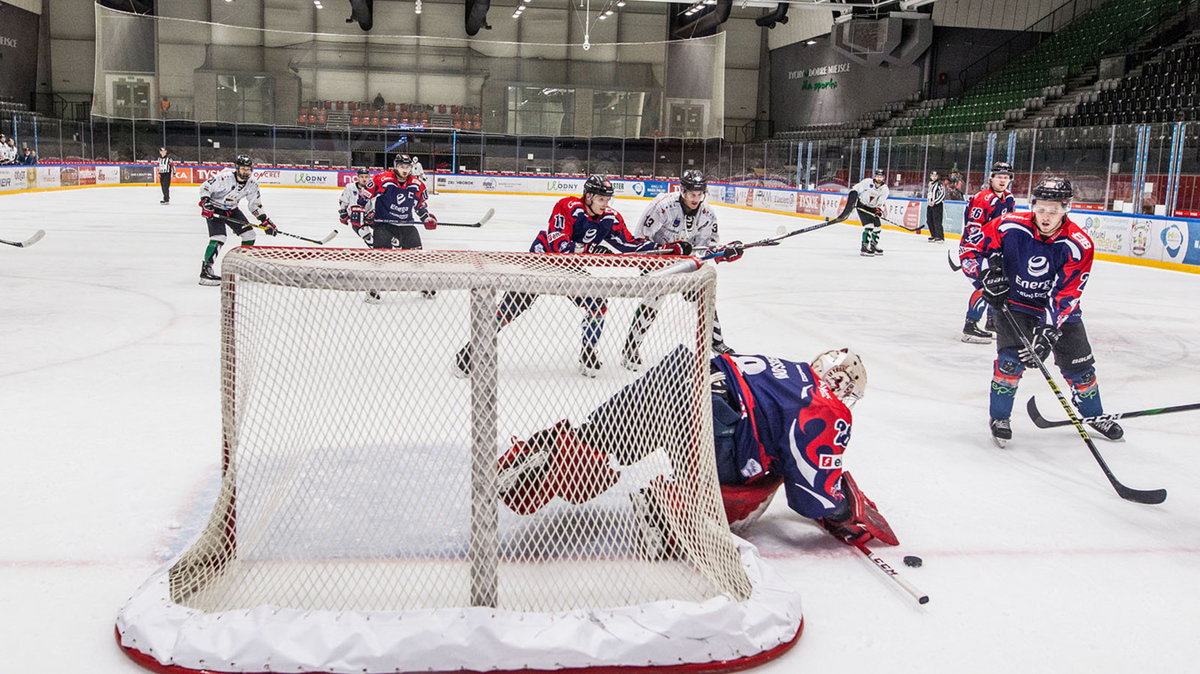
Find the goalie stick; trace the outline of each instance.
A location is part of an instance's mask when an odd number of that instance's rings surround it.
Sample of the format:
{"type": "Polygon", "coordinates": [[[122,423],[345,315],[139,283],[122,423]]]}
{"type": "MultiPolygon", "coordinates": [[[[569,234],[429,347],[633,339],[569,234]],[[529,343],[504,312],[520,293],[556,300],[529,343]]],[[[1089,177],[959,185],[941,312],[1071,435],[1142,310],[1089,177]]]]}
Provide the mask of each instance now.
{"type": "Polygon", "coordinates": [[[491,219],[495,212],[494,208],[490,208],[479,220],[473,223],[438,222],[438,226],[469,227],[477,228],[481,227],[491,219]]]}
{"type": "Polygon", "coordinates": [[[918,589],[911,583],[899,575],[898,571],[875,553],[863,543],[857,543],[853,545],[873,562],[874,566],[894,581],[920,604],[924,605],[929,602],[929,596],[918,589]]]}
{"type": "Polygon", "coordinates": [[[23,241],[12,241],[0,239],[0,243],[20,248],[32,246],[43,238],[45,234],[44,230],[39,230],[23,241]]]}
{"type": "MultiPolygon", "coordinates": [[[[1200,410],[1200,403],[1189,404],[1149,409],[1121,413],[1107,414],[1091,417],[1085,417],[1079,420],[1084,423],[1094,423],[1100,421],[1116,421],[1120,419],[1195,410],[1200,410]]],[[[1041,415],[1037,407],[1035,397],[1031,396],[1027,404],[1027,410],[1035,426],[1039,428],[1048,428],[1066,426],[1072,424],[1071,419],[1054,421],[1048,420],[1041,415]]]]}
{"type": "MultiPolygon", "coordinates": [[[[1168,494],[1165,489],[1147,490],[1133,489],[1121,483],[1114,475],[1085,429],[1082,422],[1055,382],[1045,363],[1034,357],[1038,368],[1083,440],[1115,490],[1121,498],[1142,504],[1158,504],[1164,502],[1168,494]]],[[[999,309],[1010,328],[1018,337],[1028,354],[1036,353],[1027,335],[1023,332],[1013,316],[1007,304],[1003,304],[999,309]]]]}

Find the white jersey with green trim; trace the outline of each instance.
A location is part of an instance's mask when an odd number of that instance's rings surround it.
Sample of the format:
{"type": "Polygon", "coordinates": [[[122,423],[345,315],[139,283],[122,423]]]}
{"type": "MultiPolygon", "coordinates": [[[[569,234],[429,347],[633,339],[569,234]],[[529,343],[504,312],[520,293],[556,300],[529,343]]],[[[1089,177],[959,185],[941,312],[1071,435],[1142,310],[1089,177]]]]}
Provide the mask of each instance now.
{"type": "Polygon", "coordinates": [[[714,247],[718,241],[718,228],[716,214],[703,201],[691,216],[686,213],[680,200],[680,192],[666,192],[655,198],[646,208],[632,232],[635,237],[648,239],[660,245],[680,241],[687,241],[695,247],[714,247]]]}
{"type": "Polygon", "coordinates": [[[247,206],[256,217],[262,214],[262,202],[258,184],[251,175],[244,183],[240,183],[236,180],[234,169],[225,169],[210,178],[201,185],[200,192],[201,198],[206,198],[216,206],[224,210],[229,211],[236,209],[242,200],[246,200],[247,206]]]}

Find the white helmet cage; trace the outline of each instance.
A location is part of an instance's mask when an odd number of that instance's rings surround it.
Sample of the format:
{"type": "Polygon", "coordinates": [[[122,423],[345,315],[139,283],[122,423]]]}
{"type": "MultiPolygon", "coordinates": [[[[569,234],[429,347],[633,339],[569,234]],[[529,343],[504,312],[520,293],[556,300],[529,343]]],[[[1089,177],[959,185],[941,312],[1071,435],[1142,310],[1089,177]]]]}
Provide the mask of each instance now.
{"type": "Polygon", "coordinates": [[[851,408],[864,394],[867,386],[867,373],[860,357],[847,347],[842,349],[825,351],[814,358],[810,364],[813,370],[838,398],[851,408]]]}

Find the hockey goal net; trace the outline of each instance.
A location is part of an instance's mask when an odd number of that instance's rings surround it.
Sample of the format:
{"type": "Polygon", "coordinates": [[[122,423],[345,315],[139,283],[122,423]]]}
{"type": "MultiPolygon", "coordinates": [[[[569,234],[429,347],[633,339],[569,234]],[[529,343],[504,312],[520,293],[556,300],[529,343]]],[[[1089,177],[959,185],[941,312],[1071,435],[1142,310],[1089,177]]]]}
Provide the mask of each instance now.
{"type": "Polygon", "coordinates": [[[744,668],[783,652],[799,637],[801,614],[798,595],[759,561],[753,547],[728,533],[714,466],[708,359],[715,277],[710,265],[688,273],[660,274],[680,258],[468,252],[239,248],[225,257],[222,270],[222,459],[220,492],[209,520],[189,547],[145,583],[117,616],[118,641],[139,664],[162,671],[301,672],[490,671],[636,667],[701,671],[744,668]],[[637,372],[620,367],[620,345],[640,304],[652,298],[658,313],[642,344],[643,367],[637,372]],[[580,346],[607,321],[596,348],[604,365],[592,379],[578,373],[580,346]],[[524,313],[499,330],[497,307],[524,297],[524,313]],[[472,363],[465,373],[458,360],[467,347],[472,363]]]}

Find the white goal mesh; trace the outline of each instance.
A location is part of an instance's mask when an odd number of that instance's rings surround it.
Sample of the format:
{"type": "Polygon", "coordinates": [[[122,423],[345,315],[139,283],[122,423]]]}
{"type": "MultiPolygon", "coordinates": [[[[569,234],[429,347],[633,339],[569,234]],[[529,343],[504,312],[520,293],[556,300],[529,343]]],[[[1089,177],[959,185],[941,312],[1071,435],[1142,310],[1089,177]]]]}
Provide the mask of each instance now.
{"type": "Polygon", "coordinates": [[[707,359],[715,277],[710,267],[690,273],[657,274],[679,258],[506,253],[240,248],[223,261],[222,341],[223,447],[221,489],[208,525],[186,551],[143,585],[118,616],[119,640],[128,653],[148,666],[221,671],[389,672],[393,671],[555,669],[607,666],[676,667],[712,662],[747,666],[791,646],[800,630],[798,597],[759,563],[752,547],[729,534],[715,477],[707,359]],[[654,297],[658,315],[641,346],[643,365],[636,373],[620,366],[620,347],[638,305],[654,297]],[[603,366],[594,378],[579,373],[581,345],[595,336],[603,366]]]}

